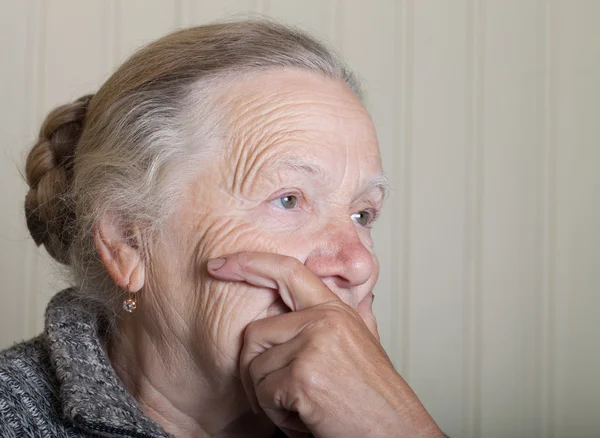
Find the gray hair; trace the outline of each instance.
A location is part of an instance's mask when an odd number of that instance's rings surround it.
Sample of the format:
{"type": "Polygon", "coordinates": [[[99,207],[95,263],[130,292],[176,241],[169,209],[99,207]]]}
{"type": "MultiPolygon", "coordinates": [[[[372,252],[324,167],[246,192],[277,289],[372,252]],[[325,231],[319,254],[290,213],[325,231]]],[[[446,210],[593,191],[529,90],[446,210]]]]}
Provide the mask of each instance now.
{"type": "Polygon", "coordinates": [[[143,225],[147,237],[160,230],[179,199],[183,182],[191,170],[190,161],[203,150],[191,144],[189,138],[193,118],[193,130],[202,136],[198,144],[205,145],[219,137],[218,109],[211,98],[220,83],[260,70],[289,67],[303,69],[345,82],[360,99],[361,93],[357,79],[333,51],[301,31],[268,20],[247,20],[206,25],[177,31],[142,48],[123,64],[96,93],[55,109],[45,119],[37,142],[28,155],[25,172],[30,189],[24,202],[28,228],[37,245],[43,244],[51,256],[67,266],[81,297],[96,311],[101,310],[114,323],[124,294],[111,280],[97,254],[93,239],[94,225],[109,211],[117,212],[124,223],[143,225]]]}

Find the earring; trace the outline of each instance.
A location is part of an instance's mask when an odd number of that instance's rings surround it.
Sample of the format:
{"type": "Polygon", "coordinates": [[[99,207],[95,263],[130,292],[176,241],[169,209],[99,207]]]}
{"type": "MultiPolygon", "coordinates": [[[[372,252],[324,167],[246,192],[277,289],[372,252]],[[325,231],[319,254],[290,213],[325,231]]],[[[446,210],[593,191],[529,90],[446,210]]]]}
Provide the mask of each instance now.
{"type": "Polygon", "coordinates": [[[132,293],[129,285],[128,283],[127,290],[128,294],[128,298],[123,302],[123,308],[126,312],[131,313],[132,313],[136,310],[137,304],[134,298],[134,293],[132,293]]]}

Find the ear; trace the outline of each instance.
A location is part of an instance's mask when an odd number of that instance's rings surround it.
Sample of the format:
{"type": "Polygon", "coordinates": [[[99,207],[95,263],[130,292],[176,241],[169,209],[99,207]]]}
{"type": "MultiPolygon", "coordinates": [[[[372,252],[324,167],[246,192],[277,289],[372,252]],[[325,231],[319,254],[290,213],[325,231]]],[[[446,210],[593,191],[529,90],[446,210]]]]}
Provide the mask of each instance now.
{"type": "Polygon", "coordinates": [[[107,271],[117,286],[130,292],[137,292],[143,287],[145,280],[145,267],[142,252],[142,235],[137,227],[124,228],[121,222],[117,220],[114,213],[107,212],[94,227],[94,241],[96,249],[107,271]]]}

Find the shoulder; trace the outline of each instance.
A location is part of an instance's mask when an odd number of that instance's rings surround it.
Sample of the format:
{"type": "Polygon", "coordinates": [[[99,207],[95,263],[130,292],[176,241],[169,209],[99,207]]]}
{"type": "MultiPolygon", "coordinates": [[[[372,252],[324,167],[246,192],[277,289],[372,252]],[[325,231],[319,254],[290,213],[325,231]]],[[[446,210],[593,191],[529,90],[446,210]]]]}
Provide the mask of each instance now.
{"type": "Polygon", "coordinates": [[[58,386],[53,374],[49,356],[45,344],[45,337],[42,335],[0,352],[0,436],[27,436],[38,433],[45,428],[49,428],[47,437],[52,435],[52,429],[51,424],[60,418],[60,404],[58,394],[58,386]]]}
{"type": "Polygon", "coordinates": [[[56,395],[56,390],[57,386],[47,350],[45,346],[45,336],[41,335],[30,340],[17,344],[10,348],[0,352],[0,396],[5,396],[15,392],[24,395],[56,395]]]}

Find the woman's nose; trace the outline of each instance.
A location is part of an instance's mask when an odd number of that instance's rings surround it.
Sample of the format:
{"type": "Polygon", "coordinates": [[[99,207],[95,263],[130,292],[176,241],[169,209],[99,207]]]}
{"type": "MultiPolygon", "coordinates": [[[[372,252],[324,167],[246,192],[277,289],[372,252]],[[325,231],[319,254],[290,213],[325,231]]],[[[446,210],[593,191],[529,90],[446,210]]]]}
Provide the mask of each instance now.
{"type": "Polygon", "coordinates": [[[359,286],[367,282],[374,272],[375,264],[372,253],[361,240],[353,223],[346,226],[338,226],[323,232],[317,240],[317,244],[313,249],[306,260],[305,264],[312,272],[318,276],[330,287],[348,289],[359,286]]]}

